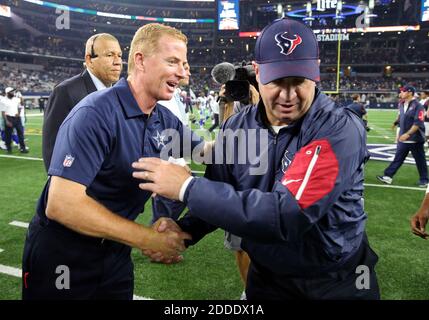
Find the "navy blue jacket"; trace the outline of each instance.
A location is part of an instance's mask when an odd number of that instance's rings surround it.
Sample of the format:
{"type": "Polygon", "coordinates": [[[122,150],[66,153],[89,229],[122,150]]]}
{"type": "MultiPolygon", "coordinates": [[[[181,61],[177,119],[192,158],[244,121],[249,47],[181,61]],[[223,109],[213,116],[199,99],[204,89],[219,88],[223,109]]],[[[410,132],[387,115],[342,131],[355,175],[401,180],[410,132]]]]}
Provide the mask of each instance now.
{"type": "MultiPolygon", "coordinates": [[[[179,221],[180,227],[193,234],[193,244],[207,233],[219,227],[242,237],[242,247],[254,261],[277,274],[309,275],[336,269],[360,247],[364,232],[366,215],[363,206],[363,196],[364,164],[368,158],[365,130],[361,120],[352,112],[344,108],[337,108],[331,99],[317,90],[315,99],[307,114],[297,122],[282,129],[277,135],[268,127],[263,103],[248,107],[228,120],[222,129],[256,129],[257,144],[262,132],[268,133],[268,143],[262,146],[259,156],[243,164],[238,164],[240,152],[234,152],[234,161],[229,164],[215,164],[207,166],[206,177],[193,179],[186,190],[184,200],[190,210],[189,214],[179,221]],[[260,175],[248,174],[259,165],[258,160],[264,158],[264,152],[268,154],[267,173],[260,175]]],[[[234,151],[238,151],[247,141],[234,142],[234,151]]],[[[222,140],[222,136],[216,143],[217,147],[222,140]]]]}
{"type": "Polygon", "coordinates": [[[399,105],[399,117],[400,135],[406,133],[413,125],[417,125],[420,129],[412,135],[410,137],[407,141],[412,141],[421,143],[425,143],[425,135],[424,118],[425,112],[424,107],[416,100],[414,99],[409,102],[409,105],[406,112],[404,112],[404,104],[402,101],[399,105]]]}
{"type": "Polygon", "coordinates": [[[360,118],[364,118],[362,117],[367,114],[367,112],[363,104],[362,103],[354,102],[345,107],[349,109],[350,109],[356,113],[360,118]]]}

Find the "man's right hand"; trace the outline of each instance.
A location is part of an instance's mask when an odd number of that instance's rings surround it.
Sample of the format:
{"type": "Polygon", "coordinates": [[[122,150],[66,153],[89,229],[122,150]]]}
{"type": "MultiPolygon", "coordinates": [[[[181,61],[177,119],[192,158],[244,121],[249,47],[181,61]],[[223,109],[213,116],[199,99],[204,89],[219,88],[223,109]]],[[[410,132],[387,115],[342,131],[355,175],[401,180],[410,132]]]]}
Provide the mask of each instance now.
{"type": "Polygon", "coordinates": [[[167,251],[152,249],[143,249],[142,253],[150,258],[154,262],[158,262],[162,263],[167,264],[177,263],[183,260],[183,257],[179,254],[186,249],[185,248],[183,240],[186,239],[191,239],[190,235],[182,231],[181,229],[172,219],[163,217],[159,219],[152,225],[152,229],[160,236],[170,238],[167,242],[171,244],[172,246],[176,246],[176,250],[172,252],[171,251],[167,251]],[[178,239],[173,240],[175,233],[181,240],[180,245],[176,240],[178,239]]]}
{"type": "Polygon", "coordinates": [[[5,120],[5,123],[7,127],[13,127],[13,126],[12,122],[11,122],[7,120],[5,120]]]}

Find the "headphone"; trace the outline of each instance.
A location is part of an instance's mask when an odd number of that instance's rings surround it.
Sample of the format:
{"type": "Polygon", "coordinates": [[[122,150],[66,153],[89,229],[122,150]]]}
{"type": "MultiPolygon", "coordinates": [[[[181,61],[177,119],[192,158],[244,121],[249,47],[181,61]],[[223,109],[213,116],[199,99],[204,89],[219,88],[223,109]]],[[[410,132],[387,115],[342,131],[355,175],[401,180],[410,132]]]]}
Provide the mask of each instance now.
{"type": "Polygon", "coordinates": [[[98,54],[95,54],[94,51],[94,45],[96,38],[97,40],[98,35],[96,35],[93,39],[91,46],[91,51],[90,56],[93,60],[93,58],[97,58],[98,56],[98,54]]]}

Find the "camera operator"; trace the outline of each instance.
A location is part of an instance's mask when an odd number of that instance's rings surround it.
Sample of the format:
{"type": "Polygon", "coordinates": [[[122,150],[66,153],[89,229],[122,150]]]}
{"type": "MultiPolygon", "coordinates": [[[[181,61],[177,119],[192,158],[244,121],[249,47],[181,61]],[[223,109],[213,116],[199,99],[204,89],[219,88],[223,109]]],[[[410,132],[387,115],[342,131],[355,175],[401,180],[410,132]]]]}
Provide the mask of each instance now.
{"type": "Polygon", "coordinates": [[[211,73],[214,81],[222,85],[219,94],[218,103],[219,101],[219,117],[222,124],[225,121],[233,114],[240,112],[244,107],[250,104],[256,104],[259,99],[259,94],[256,88],[257,84],[254,70],[251,64],[247,64],[244,62],[237,66],[235,66],[227,62],[223,62],[214,67],[211,73]]]}

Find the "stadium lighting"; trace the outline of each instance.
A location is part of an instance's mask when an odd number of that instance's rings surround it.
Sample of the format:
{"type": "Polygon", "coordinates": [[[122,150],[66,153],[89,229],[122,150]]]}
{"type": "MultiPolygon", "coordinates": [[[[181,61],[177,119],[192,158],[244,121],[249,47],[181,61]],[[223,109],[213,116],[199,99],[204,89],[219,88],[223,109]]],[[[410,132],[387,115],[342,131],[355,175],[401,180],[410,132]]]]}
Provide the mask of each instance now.
{"type": "Polygon", "coordinates": [[[307,22],[310,26],[312,26],[312,22],[315,20],[312,16],[312,8],[311,3],[309,0],[306,4],[306,17],[303,18],[303,21],[307,22]]]}
{"type": "MultiPolygon", "coordinates": [[[[395,26],[373,27],[369,27],[364,30],[361,28],[356,28],[330,29],[313,29],[313,31],[316,35],[320,33],[328,34],[331,33],[360,33],[364,37],[365,33],[380,32],[395,32],[402,31],[400,32],[413,31],[418,31],[421,29],[419,25],[414,26],[405,25],[401,26],[395,26]]],[[[252,37],[256,38],[260,33],[258,30],[253,32],[239,32],[239,37],[252,37]]],[[[429,38],[429,32],[428,35],[429,38]]]]}
{"type": "Polygon", "coordinates": [[[342,7],[343,9],[342,1],[338,1],[337,4],[336,10],[336,14],[334,18],[336,25],[340,24],[345,18],[346,17],[342,15],[342,7]]]}
{"type": "Polygon", "coordinates": [[[6,17],[10,18],[11,16],[11,8],[9,6],[1,5],[0,6],[0,16],[6,17]]]}
{"type": "Polygon", "coordinates": [[[98,11],[69,6],[59,4],[47,1],[33,0],[23,0],[23,1],[37,5],[64,10],[75,12],[83,14],[94,15],[112,18],[134,20],[145,20],[155,22],[166,22],[189,23],[215,23],[215,19],[188,19],[172,18],[150,17],[131,15],[120,14],[98,11]]]}
{"type": "Polygon", "coordinates": [[[277,11],[279,19],[280,18],[284,17],[284,9],[282,4],[278,4],[277,7],[277,11]]]}
{"type": "MultiPolygon", "coordinates": [[[[345,17],[353,15],[356,15],[361,13],[361,9],[359,6],[342,4],[342,10],[344,9],[348,11],[342,11],[341,15],[345,17]]],[[[299,18],[303,19],[307,17],[308,17],[307,8],[306,6],[306,9],[303,9],[293,10],[285,14],[287,15],[287,16],[295,18],[299,18]]],[[[336,14],[335,12],[331,13],[326,13],[318,14],[315,7],[311,7],[312,17],[316,19],[323,18],[333,18],[337,15],[336,14]],[[313,13],[316,12],[316,14],[313,13]]],[[[310,4],[311,6],[311,1],[310,4]]]]}

